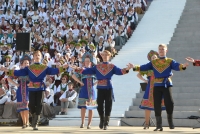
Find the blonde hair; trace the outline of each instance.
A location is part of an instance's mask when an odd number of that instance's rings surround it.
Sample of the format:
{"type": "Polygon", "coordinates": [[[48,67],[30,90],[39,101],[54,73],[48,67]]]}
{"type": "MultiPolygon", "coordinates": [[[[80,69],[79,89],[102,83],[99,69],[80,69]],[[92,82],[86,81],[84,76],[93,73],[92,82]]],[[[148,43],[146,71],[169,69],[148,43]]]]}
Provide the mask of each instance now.
{"type": "Polygon", "coordinates": [[[107,50],[102,51],[105,53],[109,56],[111,56],[111,53],[107,50]]]}
{"type": "Polygon", "coordinates": [[[163,47],[167,49],[167,45],[165,44],[160,44],[159,47],[163,47]]]}

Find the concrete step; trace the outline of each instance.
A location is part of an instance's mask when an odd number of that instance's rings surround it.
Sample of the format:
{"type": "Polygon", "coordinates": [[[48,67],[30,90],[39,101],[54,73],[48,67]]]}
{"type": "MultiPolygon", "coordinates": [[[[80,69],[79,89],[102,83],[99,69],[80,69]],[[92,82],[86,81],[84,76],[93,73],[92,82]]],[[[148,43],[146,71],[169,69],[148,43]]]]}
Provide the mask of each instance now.
{"type": "Polygon", "coordinates": [[[172,37],[171,40],[173,41],[180,40],[187,41],[191,41],[191,42],[195,40],[196,41],[200,41],[200,39],[196,37],[172,37]]]}
{"type": "MultiPolygon", "coordinates": [[[[200,109],[200,107],[194,106],[174,106],[174,111],[196,111],[200,109]]],[[[140,106],[131,106],[130,105],[129,110],[126,111],[142,110],[138,107],[140,106]]]]}
{"type": "MultiPolygon", "coordinates": [[[[190,98],[195,99],[200,99],[200,90],[199,93],[194,93],[196,92],[192,93],[172,93],[172,95],[173,99],[184,99],[182,98],[187,99],[192,99],[190,98]]],[[[136,96],[136,98],[141,98],[139,99],[143,98],[144,93],[137,93],[136,96]]],[[[172,92],[175,90],[173,88],[173,91],[172,92]]]]}
{"type": "MultiPolygon", "coordinates": [[[[189,99],[179,99],[173,98],[174,104],[176,106],[199,106],[200,102],[200,99],[191,99],[193,98],[189,99]]],[[[131,106],[139,106],[141,103],[141,98],[134,98],[132,99],[133,101],[133,105],[131,106]]]]}
{"type": "MultiPolygon", "coordinates": [[[[54,126],[52,127],[60,126],[58,127],[65,126],[80,126],[81,124],[81,118],[55,118],[51,120],[49,120],[49,126],[54,126]]],[[[110,118],[109,125],[110,126],[120,126],[120,119],[122,118],[110,118]]],[[[99,118],[93,118],[91,124],[91,126],[99,126],[99,122],[100,122],[99,118]]],[[[86,126],[88,122],[88,118],[86,118],[85,120],[85,124],[86,126]]]]}
{"type": "Polygon", "coordinates": [[[193,45],[194,44],[198,46],[200,46],[199,41],[193,40],[195,41],[190,41],[176,40],[172,40],[169,42],[169,46],[171,46],[176,44],[185,45],[183,44],[189,45],[193,45]]]}
{"type": "MultiPolygon", "coordinates": [[[[121,121],[121,126],[141,126],[141,128],[144,122],[144,118],[122,118],[121,121]]],[[[194,119],[173,119],[173,120],[175,127],[193,127],[196,123],[197,125],[197,121],[194,119]]],[[[167,127],[169,126],[168,123],[167,119],[165,118],[162,119],[162,124],[163,126],[167,126],[167,127]]],[[[155,127],[152,122],[150,128],[150,129],[154,129],[155,127]]],[[[156,123],[156,121],[153,117],[153,122],[156,123]]]]}
{"type": "Polygon", "coordinates": [[[193,27],[189,27],[185,26],[177,27],[175,30],[175,32],[185,32],[185,35],[187,35],[187,32],[198,32],[200,24],[198,25],[193,27]]]}
{"type": "MultiPolygon", "coordinates": [[[[186,119],[190,116],[192,115],[195,116],[199,116],[200,114],[200,112],[198,111],[174,111],[173,114],[173,118],[176,119],[186,119]]],[[[141,110],[125,111],[125,118],[144,118],[145,116],[145,111],[141,109],[141,110]]],[[[167,118],[167,114],[166,111],[163,111],[162,113],[162,117],[165,118],[167,118]]],[[[154,117],[154,112],[151,112],[151,117],[154,118],[155,116],[154,117]]]]}

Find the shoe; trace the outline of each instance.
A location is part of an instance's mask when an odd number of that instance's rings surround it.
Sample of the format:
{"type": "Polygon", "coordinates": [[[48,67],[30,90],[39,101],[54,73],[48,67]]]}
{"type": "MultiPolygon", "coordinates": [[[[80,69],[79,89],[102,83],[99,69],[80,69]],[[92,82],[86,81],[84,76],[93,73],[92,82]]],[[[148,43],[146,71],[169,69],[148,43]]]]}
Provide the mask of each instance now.
{"type": "Polygon", "coordinates": [[[108,129],[110,116],[105,116],[104,121],[104,126],[103,124],[104,130],[107,130],[108,129]]]}
{"type": "Polygon", "coordinates": [[[40,115],[34,115],[33,127],[32,125],[33,129],[34,130],[38,130],[38,124],[40,120],[40,115]]]}
{"type": "Polygon", "coordinates": [[[89,126],[88,124],[87,129],[91,129],[90,124],[89,126]]]}
{"type": "Polygon", "coordinates": [[[84,124],[81,124],[80,128],[84,128],[84,124]]]}
{"type": "Polygon", "coordinates": [[[163,131],[162,124],[162,117],[160,116],[156,116],[156,124],[157,124],[156,129],[153,130],[155,131],[163,131]]]}
{"type": "Polygon", "coordinates": [[[173,115],[169,115],[168,113],[167,117],[169,126],[170,129],[174,129],[175,128],[173,122],[173,115]]]}
{"type": "Polygon", "coordinates": [[[104,117],[103,115],[100,115],[100,119],[99,128],[102,129],[103,129],[104,117]]]}
{"type": "Polygon", "coordinates": [[[146,123],[143,129],[149,129],[149,125],[147,124],[146,123]]]}
{"type": "Polygon", "coordinates": [[[23,124],[22,129],[26,128],[26,125],[24,125],[23,124]]]}

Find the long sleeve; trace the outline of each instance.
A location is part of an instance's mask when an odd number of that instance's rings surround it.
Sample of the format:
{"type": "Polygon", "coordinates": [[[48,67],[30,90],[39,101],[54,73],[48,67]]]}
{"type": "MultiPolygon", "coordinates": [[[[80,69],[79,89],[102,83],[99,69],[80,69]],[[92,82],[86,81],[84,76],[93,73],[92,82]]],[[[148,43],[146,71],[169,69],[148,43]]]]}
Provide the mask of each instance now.
{"type": "Polygon", "coordinates": [[[200,60],[195,60],[193,64],[195,66],[200,66],[200,60]]]}
{"type": "Polygon", "coordinates": [[[72,96],[68,98],[68,101],[71,101],[75,99],[77,95],[77,92],[75,92],[72,96]]]}
{"type": "Polygon", "coordinates": [[[8,96],[4,96],[1,100],[0,98],[0,104],[3,104],[8,100],[8,96]]]}
{"type": "Polygon", "coordinates": [[[47,74],[50,75],[54,75],[64,72],[64,70],[61,66],[58,70],[58,68],[54,68],[48,67],[47,70],[47,74]]]}
{"type": "Polygon", "coordinates": [[[179,71],[187,69],[185,68],[183,68],[183,64],[181,64],[177,62],[174,60],[172,60],[171,65],[172,69],[176,71],[179,71]]]}
{"type": "Polygon", "coordinates": [[[135,67],[134,69],[133,67],[133,71],[144,71],[153,70],[153,67],[151,62],[148,63],[143,65],[138,66],[137,64],[135,67]]]}
{"type": "Polygon", "coordinates": [[[123,75],[128,73],[130,71],[126,70],[126,68],[121,69],[115,66],[114,65],[113,71],[114,69],[114,74],[119,75],[123,75]]]}
{"type": "Polygon", "coordinates": [[[87,75],[85,74],[96,74],[96,71],[95,66],[91,68],[89,68],[83,69],[79,71],[79,73],[87,75]]]}
{"type": "Polygon", "coordinates": [[[26,66],[26,68],[18,70],[9,70],[8,75],[11,76],[27,76],[28,74],[28,69],[26,66]]]}
{"type": "Polygon", "coordinates": [[[52,102],[53,104],[54,99],[52,95],[47,99],[48,98],[44,98],[44,101],[43,102],[47,103],[49,106],[52,102]]]}

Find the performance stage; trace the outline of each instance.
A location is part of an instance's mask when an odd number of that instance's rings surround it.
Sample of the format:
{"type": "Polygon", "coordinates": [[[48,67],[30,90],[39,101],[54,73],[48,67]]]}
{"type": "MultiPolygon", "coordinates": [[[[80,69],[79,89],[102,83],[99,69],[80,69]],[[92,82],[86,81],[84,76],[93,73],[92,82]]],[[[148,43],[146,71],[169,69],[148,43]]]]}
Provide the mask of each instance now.
{"type": "MultiPolygon", "coordinates": [[[[5,134],[30,134],[34,133],[43,134],[62,134],[69,133],[84,134],[88,133],[87,134],[91,133],[92,134],[97,133],[116,134],[143,134],[162,133],[160,132],[155,132],[153,131],[154,127],[151,127],[151,128],[147,130],[143,130],[143,128],[141,127],[109,127],[109,129],[107,130],[100,130],[97,126],[93,127],[89,131],[86,127],[81,129],[82,128],[76,127],[39,127],[39,131],[33,131],[30,127],[26,129],[21,129],[21,127],[1,127],[0,129],[0,133],[5,134]]],[[[200,129],[184,128],[180,127],[173,129],[175,130],[171,130],[167,127],[164,127],[164,132],[163,130],[162,134],[184,134],[199,134],[200,129]]]]}

